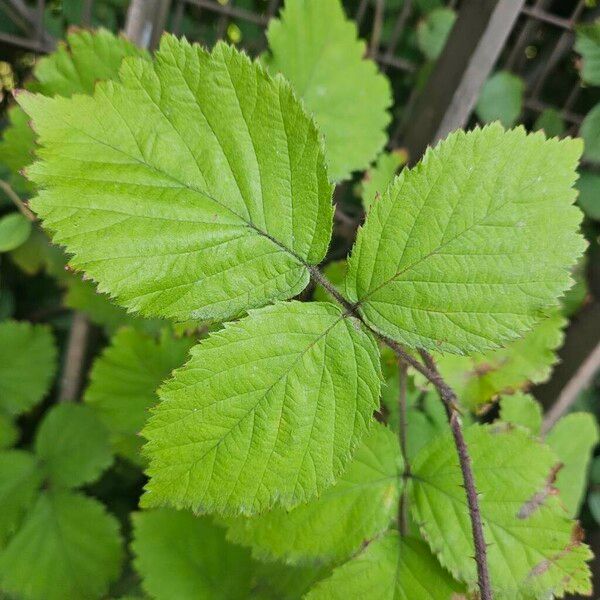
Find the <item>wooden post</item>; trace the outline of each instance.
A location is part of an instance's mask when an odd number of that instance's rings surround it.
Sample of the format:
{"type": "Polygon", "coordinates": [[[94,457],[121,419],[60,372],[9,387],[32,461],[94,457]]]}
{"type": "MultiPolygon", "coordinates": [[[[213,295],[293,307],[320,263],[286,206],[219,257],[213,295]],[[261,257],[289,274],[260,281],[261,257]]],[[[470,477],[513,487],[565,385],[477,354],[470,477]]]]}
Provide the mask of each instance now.
{"type": "Polygon", "coordinates": [[[125,34],[128,38],[139,46],[146,49],[153,49],[158,43],[165,26],[170,6],[170,0],[131,0],[128,11],[125,29],[125,34]]]}

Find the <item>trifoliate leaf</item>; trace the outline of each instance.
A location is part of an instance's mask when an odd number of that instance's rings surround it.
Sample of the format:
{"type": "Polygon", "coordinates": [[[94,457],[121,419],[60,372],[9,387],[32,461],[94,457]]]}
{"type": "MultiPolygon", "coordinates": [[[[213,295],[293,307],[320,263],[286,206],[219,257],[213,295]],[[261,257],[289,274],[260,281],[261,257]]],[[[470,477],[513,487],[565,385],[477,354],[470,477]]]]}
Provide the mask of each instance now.
{"type": "Polygon", "coordinates": [[[431,11],[424,20],[420,21],[417,27],[417,40],[419,48],[429,60],[436,60],[442,52],[447,39],[456,19],[456,15],[453,10],[446,8],[439,8],[431,11]]]}
{"type": "Polygon", "coordinates": [[[50,99],[25,93],[19,96],[20,103],[31,114],[41,142],[40,158],[28,171],[33,181],[44,189],[31,204],[60,243],[73,255],[72,264],[100,282],[99,290],[116,296],[126,307],[149,315],[188,319],[225,319],[252,307],[296,295],[306,286],[310,275],[306,264],[318,264],[326,252],[331,233],[332,211],[331,196],[318,131],[283,78],[272,78],[240,52],[221,43],[211,53],[165,34],[154,64],[142,59],[124,59],[119,83],[107,82],[97,85],[95,95],[50,99]]]}
{"type": "Polygon", "coordinates": [[[584,150],[583,157],[588,160],[594,162],[600,162],[600,102],[587,114],[580,127],[580,135],[584,141],[584,150]]]}
{"type": "Polygon", "coordinates": [[[11,417],[0,413],[0,450],[4,450],[14,445],[19,436],[19,431],[11,417]]]}
{"type": "Polygon", "coordinates": [[[382,425],[376,424],[363,440],[347,470],[340,476],[336,484],[325,491],[318,499],[289,511],[277,509],[253,518],[240,517],[229,521],[229,537],[233,542],[250,546],[256,558],[269,560],[282,558],[291,563],[315,561],[331,562],[347,558],[363,544],[384,531],[396,514],[402,473],[400,449],[397,436],[382,425]]]}
{"type": "Polygon", "coordinates": [[[517,120],[522,110],[524,83],[521,78],[506,71],[500,71],[487,80],[482,89],[476,107],[476,113],[483,123],[488,123],[498,120],[506,127],[511,127],[517,120]]]}
{"type": "Polygon", "coordinates": [[[381,538],[370,543],[364,551],[348,562],[335,570],[332,576],[320,583],[306,596],[307,600],[362,600],[366,598],[381,600],[415,600],[419,598],[435,600],[448,600],[463,589],[438,563],[423,542],[413,538],[401,537],[395,532],[390,532],[381,538]]]}
{"type": "Polygon", "coordinates": [[[574,48],[582,57],[581,78],[587,83],[593,85],[600,85],[600,20],[592,24],[586,24],[578,26],[576,30],[576,40],[574,48]]]}
{"type": "Polygon", "coordinates": [[[48,391],[56,368],[56,349],[50,329],[42,325],[32,325],[26,322],[4,321],[0,323],[0,410],[11,415],[17,415],[27,411],[40,401],[48,391]]]}
{"type": "Polygon", "coordinates": [[[365,58],[366,44],[357,38],[356,23],[347,19],[339,0],[287,0],[279,20],[271,20],[267,33],[271,54],[266,60],[272,72],[281,72],[289,81],[315,119],[325,139],[326,155],[330,177],[336,181],[347,179],[353,171],[365,169],[384,146],[387,138],[385,130],[390,120],[387,110],[391,104],[391,94],[388,80],[379,73],[374,62],[365,58]]]}
{"type": "Polygon", "coordinates": [[[28,600],[84,600],[104,598],[110,584],[119,574],[122,552],[118,523],[114,517],[108,514],[99,502],[88,497],[65,491],[51,491],[41,495],[17,534],[11,540],[4,552],[0,554],[0,587],[4,592],[28,600]]]}
{"type": "Polygon", "coordinates": [[[374,203],[360,232],[349,263],[347,292],[366,320],[377,329],[404,344],[455,353],[476,352],[495,346],[531,328],[543,313],[570,284],[568,269],[586,246],[577,230],[582,214],[573,206],[575,169],[582,148],[579,140],[545,140],[541,133],[527,135],[522,128],[506,131],[496,124],[468,132],[455,132],[428,153],[414,169],[404,169],[379,202],[374,203]]]}
{"type": "Polygon", "coordinates": [[[132,329],[121,329],[94,364],[90,376],[90,384],[85,394],[84,400],[98,415],[110,431],[113,446],[119,454],[138,464],[143,462],[139,452],[143,442],[139,434],[149,415],[149,409],[158,402],[156,390],[175,368],[179,367],[184,363],[193,341],[185,338],[177,339],[165,333],[158,342],[152,337],[132,329]]]}
{"type": "Polygon", "coordinates": [[[546,137],[561,137],[565,132],[566,128],[564,120],[559,111],[553,108],[548,108],[541,112],[539,116],[536,120],[533,129],[536,131],[540,130],[544,131],[546,137]]]}
{"type": "Polygon", "coordinates": [[[380,383],[378,350],[375,342],[333,304],[292,302],[264,308],[212,335],[191,350],[192,359],[159,390],[160,402],[142,433],[149,441],[144,450],[150,461],[148,491],[141,501],[148,507],[167,503],[179,508],[189,507],[196,511],[217,511],[232,515],[261,513],[276,504],[289,508],[323,493],[343,471],[369,424],[378,402],[380,383]]]}
{"type": "Polygon", "coordinates": [[[504,422],[522,426],[530,430],[535,436],[540,433],[542,422],[542,407],[530,394],[518,393],[516,394],[502,397],[500,401],[500,419],[504,422]]]}
{"type": "Polygon", "coordinates": [[[42,473],[34,456],[27,452],[20,450],[11,450],[0,453],[0,548],[4,547],[5,543],[18,527],[25,512],[33,502],[42,481],[42,473]]]}
{"type": "Polygon", "coordinates": [[[557,422],[547,435],[545,441],[556,454],[563,465],[557,475],[555,484],[560,493],[560,497],[567,509],[569,515],[573,517],[577,515],[587,487],[587,476],[593,452],[599,440],[599,432],[595,416],[590,413],[570,413],[557,422]]]}
{"type": "Polygon", "coordinates": [[[135,567],[141,577],[144,590],[155,600],[210,600],[245,600],[249,598],[252,570],[252,565],[248,550],[226,543],[224,531],[210,522],[207,517],[195,517],[192,513],[167,509],[133,514],[134,536],[132,546],[135,567]]]}
{"type": "Polygon", "coordinates": [[[600,175],[592,171],[580,171],[580,176],[577,182],[577,187],[579,191],[578,204],[587,216],[595,220],[600,221],[600,175]]]}
{"type": "Polygon", "coordinates": [[[55,486],[76,487],[95,481],[104,470],[110,466],[112,459],[108,431],[91,408],[79,404],[65,403],[54,407],[46,416],[37,433],[35,444],[36,452],[48,477],[55,486]]]}
{"type": "Polygon", "coordinates": [[[0,252],[5,252],[13,250],[18,247],[26,241],[31,231],[31,222],[25,216],[18,212],[13,212],[0,218],[0,252]]]}
{"type": "Polygon", "coordinates": [[[362,181],[361,197],[364,210],[368,211],[373,201],[384,193],[387,188],[392,182],[399,169],[406,163],[408,157],[405,151],[401,150],[396,150],[388,153],[382,153],[379,157],[375,166],[370,169],[365,175],[362,181]]]}
{"type": "MultiPolygon", "coordinates": [[[[498,599],[561,597],[566,593],[591,593],[589,569],[585,562],[591,558],[590,549],[581,542],[581,532],[576,522],[569,520],[558,497],[552,493],[552,480],[559,463],[552,451],[532,438],[526,430],[499,424],[491,427],[473,426],[464,432],[472,463],[475,484],[478,492],[492,586],[498,599]]],[[[458,458],[452,439],[449,433],[425,447],[411,465],[414,476],[410,490],[410,502],[415,520],[442,564],[472,589],[476,588],[477,580],[471,524],[458,458]]]]}
{"type": "Polygon", "coordinates": [[[438,364],[440,371],[455,391],[461,403],[472,408],[495,399],[499,394],[510,394],[527,387],[532,383],[538,384],[547,380],[553,366],[558,359],[554,351],[562,344],[564,338],[563,329],[567,322],[558,312],[537,324],[524,338],[510,343],[504,348],[482,354],[477,354],[467,357],[451,355],[443,355],[439,357],[438,364]]]}

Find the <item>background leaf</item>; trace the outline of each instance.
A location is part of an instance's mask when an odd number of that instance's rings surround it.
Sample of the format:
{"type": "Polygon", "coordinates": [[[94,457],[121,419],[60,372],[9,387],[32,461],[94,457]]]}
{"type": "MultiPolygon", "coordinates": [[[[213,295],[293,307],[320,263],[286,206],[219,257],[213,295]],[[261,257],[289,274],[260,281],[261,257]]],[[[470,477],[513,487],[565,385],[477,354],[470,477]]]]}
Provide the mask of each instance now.
{"type": "MultiPolygon", "coordinates": [[[[505,71],[499,71],[487,80],[480,93],[476,108],[476,113],[483,123],[488,123],[498,120],[505,127],[511,127],[517,120],[522,110],[524,83],[521,78],[505,71]]],[[[553,135],[547,132],[547,136],[553,135]]]]}

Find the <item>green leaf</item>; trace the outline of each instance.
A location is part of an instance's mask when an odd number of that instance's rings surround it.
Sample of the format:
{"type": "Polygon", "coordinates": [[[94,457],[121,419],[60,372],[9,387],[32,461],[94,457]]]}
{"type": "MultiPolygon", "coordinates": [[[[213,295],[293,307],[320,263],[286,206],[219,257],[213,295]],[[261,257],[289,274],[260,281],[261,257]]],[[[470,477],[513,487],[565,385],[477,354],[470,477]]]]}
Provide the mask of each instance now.
{"type": "MultiPolygon", "coordinates": [[[[558,497],[552,494],[552,478],[558,463],[553,451],[532,438],[526,430],[497,425],[493,426],[472,426],[464,432],[472,463],[474,478],[478,492],[491,580],[497,599],[561,597],[566,593],[591,594],[590,574],[586,562],[592,557],[589,548],[581,543],[581,533],[576,522],[569,520],[558,497]]],[[[442,564],[474,591],[477,581],[471,525],[462,478],[452,437],[448,434],[424,448],[412,465],[414,476],[410,490],[410,502],[415,520],[442,564]]]]}
{"type": "Polygon", "coordinates": [[[600,85],[600,20],[592,24],[587,24],[581,25],[576,28],[576,34],[575,51],[582,55],[583,60],[581,70],[581,77],[587,83],[593,85],[600,85]]]}
{"type": "Polygon", "coordinates": [[[583,157],[588,160],[594,162],[600,162],[600,103],[598,103],[586,116],[580,127],[580,135],[584,141],[584,150],[583,157]]]}
{"type": "Polygon", "coordinates": [[[498,120],[506,127],[511,127],[519,118],[522,108],[524,88],[524,83],[521,78],[506,71],[499,71],[487,80],[482,89],[476,107],[476,113],[483,123],[488,123],[498,120]]]}
{"type": "Polygon", "coordinates": [[[281,72],[289,81],[315,119],[325,139],[326,155],[330,177],[336,181],[347,179],[353,171],[365,169],[385,145],[387,138],[385,131],[390,119],[387,110],[391,104],[390,86],[385,76],[380,74],[375,63],[365,58],[366,46],[362,40],[358,40],[355,22],[346,19],[340,0],[287,0],[279,20],[271,20],[267,33],[271,54],[266,60],[272,72],[281,72]]]}
{"type": "Polygon", "coordinates": [[[600,221],[600,175],[592,171],[580,171],[580,176],[577,182],[577,187],[579,191],[578,204],[587,216],[595,220],[600,221]]]}
{"type": "Polygon", "coordinates": [[[45,472],[53,484],[69,488],[76,487],[95,481],[99,476],[112,462],[108,431],[90,408],[79,404],[65,403],[54,407],[46,416],[38,430],[35,442],[35,450],[43,466],[45,472]]]}
{"type": "Polygon", "coordinates": [[[26,412],[41,400],[48,391],[56,368],[56,349],[50,329],[46,326],[14,321],[2,321],[0,325],[0,410],[11,415],[16,415],[26,412]]]}
{"type": "Polygon", "coordinates": [[[0,252],[5,252],[13,250],[18,247],[26,241],[31,231],[31,222],[25,216],[18,212],[13,212],[0,218],[0,252]]]}
{"type": "Polygon", "coordinates": [[[10,416],[0,413],[0,450],[3,450],[13,446],[19,437],[19,430],[10,416]]]}
{"type": "Polygon", "coordinates": [[[443,355],[439,357],[438,366],[445,379],[454,389],[461,403],[471,408],[475,408],[480,405],[494,400],[499,394],[510,394],[528,387],[532,383],[538,384],[546,381],[550,374],[552,366],[559,360],[554,351],[562,345],[564,337],[563,329],[568,321],[557,312],[536,325],[526,336],[509,344],[504,348],[482,354],[477,354],[466,357],[451,355],[443,355]]]}
{"type": "Polygon", "coordinates": [[[20,174],[21,170],[33,161],[35,135],[29,124],[29,117],[19,106],[11,106],[7,112],[8,125],[2,132],[2,140],[0,140],[0,163],[6,166],[11,172],[11,182],[16,189],[23,192],[30,192],[31,186],[28,181],[20,174]]]}
{"type": "Polygon", "coordinates": [[[62,282],[69,277],[65,269],[67,260],[64,254],[60,248],[50,243],[48,237],[43,233],[39,227],[34,226],[27,240],[17,248],[11,252],[10,257],[13,262],[23,271],[28,275],[32,276],[37,274],[44,270],[50,275],[62,282]]]}
{"type": "Polygon", "coordinates": [[[379,202],[374,204],[359,234],[349,262],[347,293],[367,321],[375,328],[407,346],[458,353],[478,352],[498,345],[528,330],[570,285],[568,270],[586,246],[577,230],[582,214],[573,206],[575,169],[582,148],[579,140],[545,140],[541,133],[527,135],[522,128],[506,131],[496,124],[468,132],[455,132],[428,153],[414,169],[404,169],[379,202]]]}
{"type": "Polygon", "coordinates": [[[361,600],[367,598],[374,600],[415,600],[419,598],[435,600],[448,600],[463,590],[437,562],[423,542],[409,537],[402,538],[395,532],[389,532],[384,536],[370,543],[364,551],[348,562],[335,570],[332,576],[320,583],[306,596],[307,600],[361,600]]]}
{"type": "Polygon", "coordinates": [[[86,600],[103,598],[107,592],[109,583],[118,577],[122,556],[122,550],[118,524],[115,518],[108,514],[100,503],[82,495],[64,491],[52,491],[42,494],[20,529],[0,556],[0,586],[3,591],[27,600],[86,600]]]}
{"type": "Polygon", "coordinates": [[[298,600],[305,597],[306,593],[319,581],[330,574],[331,570],[329,566],[317,565],[292,566],[272,562],[268,563],[255,563],[254,578],[256,582],[253,588],[251,600],[298,600]]]}
{"type": "Polygon", "coordinates": [[[561,137],[565,132],[566,128],[565,123],[559,111],[553,108],[548,108],[541,112],[535,122],[534,127],[535,131],[541,130],[545,132],[546,137],[561,137]]]}
{"type": "Polygon", "coordinates": [[[528,429],[535,435],[539,435],[542,423],[542,407],[530,394],[518,393],[514,395],[502,397],[500,401],[500,419],[504,422],[522,426],[528,429]]]}
{"type": "Polygon", "coordinates": [[[279,509],[251,518],[241,517],[229,520],[229,530],[228,537],[231,541],[252,547],[255,558],[269,560],[284,558],[287,563],[295,563],[313,561],[331,562],[347,558],[365,542],[385,531],[396,514],[402,473],[400,449],[397,436],[382,425],[376,423],[363,440],[347,470],[340,476],[336,484],[325,491],[317,500],[301,505],[290,511],[279,509]]]}
{"type": "Polygon", "coordinates": [[[570,516],[575,517],[579,513],[579,509],[587,488],[587,476],[593,452],[599,440],[599,432],[595,416],[590,413],[570,413],[557,422],[547,435],[545,441],[554,451],[563,465],[557,475],[555,484],[560,493],[560,497],[565,505],[570,516]]]}
{"type": "Polygon", "coordinates": [[[196,511],[217,511],[232,515],[262,512],[277,504],[288,508],[310,500],[330,486],[343,471],[369,424],[378,402],[380,386],[379,360],[376,342],[332,304],[290,302],[264,308],[210,336],[190,351],[193,358],[158,391],[162,401],[155,409],[142,434],[149,440],[145,452],[150,461],[148,490],[142,501],[147,507],[168,503],[178,508],[189,507],[196,511]]]}
{"type": "Polygon", "coordinates": [[[370,169],[365,175],[362,181],[361,197],[364,210],[367,212],[374,201],[381,196],[392,182],[399,169],[406,163],[408,157],[406,152],[402,150],[397,150],[387,153],[382,153],[379,157],[375,166],[370,169]]]}
{"type": "Polygon", "coordinates": [[[0,451],[0,548],[3,548],[10,537],[17,529],[25,512],[33,502],[42,483],[42,473],[34,456],[27,452],[20,450],[0,451]]]}
{"type": "Polygon", "coordinates": [[[240,52],[220,42],[211,53],[165,34],[154,64],[142,59],[124,59],[119,83],[99,83],[94,96],[50,99],[23,93],[18,99],[32,117],[42,145],[39,161],[27,173],[43,190],[31,204],[60,243],[73,255],[72,264],[100,282],[99,290],[117,297],[127,308],[149,315],[186,319],[227,319],[246,309],[297,295],[309,280],[308,264],[318,264],[326,253],[331,233],[332,214],[331,193],[317,130],[283,78],[272,78],[240,52]]]}
{"type": "Polygon", "coordinates": [[[436,60],[442,52],[449,34],[453,26],[457,16],[453,10],[446,8],[439,8],[431,11],[426,18],[419,22],[417,29],[417,41],[419,48],[429,60],[436,60]]]}
{"type": "Polygon", "coordinates": [[[153,337],[132,329],[121,329],[113,338],[110,345],[94,363],[90,376],[90,384],[85,394],[84,400],[98,415],[110,431],[112,443],[117,453],[138,464],[143,463],[140,451],[143,442],[139,434],[149,415],[149,409],[158,402],[156,390],[172,371],[183,364],[194,341],[186,338],[176,339],[165,332],[157,342],[153,337]]]}
{"type": "Polygon", "coordinates": [[[248,550],[226,543],[224,531],[210,522],[207,517],[196,517],[188,512],[179,512],[169,508],[133,514],[134,536],[132,546],[135,567],[142,578],[143,589],[155,600],[210,600],[246,600],[249,596],[252,565],[248,550]]]}

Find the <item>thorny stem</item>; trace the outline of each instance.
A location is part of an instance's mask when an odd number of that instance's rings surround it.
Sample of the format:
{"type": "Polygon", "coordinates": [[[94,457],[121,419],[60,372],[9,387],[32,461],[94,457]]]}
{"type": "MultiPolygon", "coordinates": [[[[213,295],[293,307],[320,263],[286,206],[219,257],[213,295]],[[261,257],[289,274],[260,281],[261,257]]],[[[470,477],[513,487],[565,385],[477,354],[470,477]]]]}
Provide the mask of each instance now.
{"type": "Polygon", "coordinates": [[[379,332],[366,323],[356,306],[349,302],[323,275],[318,268],[310,266],[309,269],[312,277],[319,284],[351,315],[361,321],[369,331],[394,351],[399,361],[411,366],[421,373],[436,387],[445,407],[458,455],[468,505],[475,551],[474,558],[477,564],[478,582],[481,600],[489,600],[493,598],[487,560],[487,547],[485,541],[477,491],[474,479],[471,460],[463,433],[457,397],[452,388],[448,385],[439,372],[432,356],[424,350],[419,351],[422,361],[418,360],[398,343],[379,332]]]}
{"type": "Polygon", "coordinates": [[[32,222],[36,222],[36,217],[32,211],[28,208],[24,202],[7,182],[3,180],[0,180],[0,188],[9,198],[16,206],[21,213],[29,220],[32,222]]]}
{"type": "Polygon", "coordinates": [[[399,436],[401,452],[404,464],[403,481],[403,487],[399,503],[398,521],[401,535],[405,536],[408,532],[408,510],[407,487],[408,480],[411,475],[411,470],[407,448],[407,405],[407,365],[402,359],[398,359],[399,379],[399,395],[398,399],[399,417],[399,436]]]}

